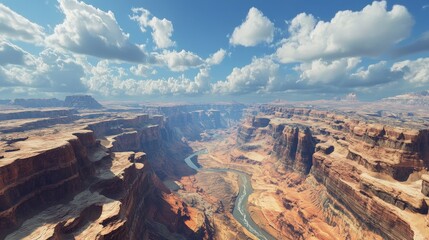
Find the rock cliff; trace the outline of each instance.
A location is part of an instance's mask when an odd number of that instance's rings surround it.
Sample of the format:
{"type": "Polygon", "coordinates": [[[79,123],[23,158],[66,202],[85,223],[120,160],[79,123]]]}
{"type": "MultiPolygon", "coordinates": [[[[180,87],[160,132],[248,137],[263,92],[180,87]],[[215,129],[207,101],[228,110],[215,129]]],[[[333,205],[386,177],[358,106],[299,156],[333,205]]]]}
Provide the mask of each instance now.
{"type": "MultiPolygon", "coordinates": [[[[166,154],[171,150],[164,149],[179,144],[166,127],[163,117],[144,115],[130,117],[116,118],[104,120],[85,120],[53,129],[40,129],[26,133],[27,137],[17,137],[13,133],[2,140],[0,171],[0,238],[13,239],[66,239],[70,238],[111,239],[169,239],[175,237],[199,239],[208,238],[210,233],[204,213],[189,207],[163,185],[154,171],[162,169],[169,159],[166,154]]],[[[176,152],[176,158],[182,158],[181,152],[176,152]]]]}
{"type": "MultiPolygon", "coordinates": [[[[237,141],[239,145],[248,145],[262,140],[272,146],[271,156],[281,163],[284,169],[301,174],[303,180],[301,188],[316,192],[310,201],[321,208],[329,224],[337,226],[341,229],[365,229],[387,239],[425,239],[429,234],[427,226],[428,202],[428,180],[425,174],[429,163],[428,129],[425,125],[407,124],[398,119],[394,120],[379,119],[357,114],[338,111],[334,112],[304,108],[294,108],[276,105],[261,105],[258,110],[261,114],[246,119],[238,130],[237,141]]],[[[299,227],[290,222],[289,228],[292,232],[299,227]]],[[[362,238],[370,236],[363,233],[352,238],[362,238]]],[[[350,230],[343,230],[344,237],[350,236],[350,230]]],[[[305,234],[305,229],[301,234],[305,234]]]]}

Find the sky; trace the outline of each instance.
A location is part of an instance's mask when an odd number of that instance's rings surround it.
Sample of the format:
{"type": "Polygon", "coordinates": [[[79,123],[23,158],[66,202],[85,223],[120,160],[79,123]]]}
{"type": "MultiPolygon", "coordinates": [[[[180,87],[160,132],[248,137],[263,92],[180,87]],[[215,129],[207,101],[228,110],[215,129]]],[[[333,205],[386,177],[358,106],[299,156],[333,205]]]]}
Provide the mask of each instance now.
{"type": "Polygon", "coordinates": [[[293,101],[324,99],[331,99],[355,92],[360,100],[370,101],[409,92],[429,90],[429,0],[399,1],[378,1],[310,0],[306,1],[286,0],[261,1],[257,0],[213,0],[120,0],[32,0],[0,0],[0,99],[29,98],[61,98],[73,94],[90,94],[101,100],[132,101],[175,101],[198,102],[218,101],[265,102],[279,99],[293,101]]]}

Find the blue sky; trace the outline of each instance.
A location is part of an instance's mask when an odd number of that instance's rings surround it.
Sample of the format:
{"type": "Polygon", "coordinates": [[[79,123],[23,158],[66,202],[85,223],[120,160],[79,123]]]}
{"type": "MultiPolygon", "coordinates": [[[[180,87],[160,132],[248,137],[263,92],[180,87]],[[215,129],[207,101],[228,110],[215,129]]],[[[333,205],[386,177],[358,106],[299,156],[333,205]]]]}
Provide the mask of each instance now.
{"type": "Polygon", "coordinates": [[[356,91],[361,100],[373,100],[407,92],[429,89],[429,1],[319,1],[196,1],[137,0],[115,1],[95,0],[91,1],[63,0],[26,1],[22,0],[2,0],[0,4],[0,90],[1,98],[63,97],[70,94],[88,93],[105,100],[178,101],[238,101],[263,102],[277,99],[296,100],[330,99],[356,91]]]}

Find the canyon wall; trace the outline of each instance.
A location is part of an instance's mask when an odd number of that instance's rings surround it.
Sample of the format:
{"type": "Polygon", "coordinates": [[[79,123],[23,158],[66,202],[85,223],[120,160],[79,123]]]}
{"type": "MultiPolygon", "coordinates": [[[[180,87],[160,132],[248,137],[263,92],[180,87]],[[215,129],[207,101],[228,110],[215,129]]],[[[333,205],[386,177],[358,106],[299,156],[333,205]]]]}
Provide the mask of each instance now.
{"type": "MultiPolygon", "coordinates": [[[[271,156],[278,160],[285,169],[301,174],[302,178],[307,180],[307,186],[318,191],[311,200],[323,210],[327,223],[345,229],[368,230],[387,239],[424,239],[429,235],[427,218],[428,214],[427,180],[426,173],[429,162],[428,130],[425,126],[407,125],[400,121],[387,121],[354,114],[270,105],[263,105],[256,111],[261,113],[257,116],[248,116],[239,129],[237,135],[237,143],[241,145],[259,141],[265,138],[272,147],[271,156]],[[319,184],[324,190],[320,192],[319,184]]],[[[357,239],[366,237],[357,235],[357,239]]]]}
{"type": "Polygon", "coordinates": [[[159,106],[144,106],[143,108],[146,113],[159,114],[165,116],[168,127],[174,131],[176,135],[180,135],[188,139],[193,140],[201,139],[200,133],[206,130],[230,127],[238,123],[241,119],[245,105],[239,104],[196,104],[192,105],[159,106]]]}
{"type": "Polygon", "coordinates": [[[207,220],[203,213],[189,207],[165,188],[155,171],[161,176],[174,174],[166,171],[174,171],[174,166],[165,167],[183,157],[189,149],[168,127],[162,116],[139,115],[134,117],[117,117],[105,120],[90,119],[88,124],[83,123],[64,126],[61,132],[47,129],[27,132],[27,137],[13,139],[14,135],[9,135],[1,145],[14,150],[1,152],[0,173],[0,238],[13,239],[63,239],[85,237],[95,239],[168,239],[173,236],[185,238],[203,239],[208,237],[210,228],[206,226],[207,220]],[[39,131],[45,131],[44,135],[40,137],[39,131]],[[183,150],[175,152],[175,148],[183,150]]]}

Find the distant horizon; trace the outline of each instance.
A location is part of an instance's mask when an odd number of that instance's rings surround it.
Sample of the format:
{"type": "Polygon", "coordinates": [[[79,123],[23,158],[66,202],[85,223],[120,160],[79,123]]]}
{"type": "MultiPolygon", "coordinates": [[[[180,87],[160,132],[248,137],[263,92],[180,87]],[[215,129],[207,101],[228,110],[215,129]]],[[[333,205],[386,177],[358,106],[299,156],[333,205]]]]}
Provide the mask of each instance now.
{"type": "MultiPolygon", "coordinates": [[[[325,99],[311,99],[313,100],[303,99],[294,100],[278,99],[268,100],[261,102],[260,99],[256,100],[240,101],[232,99],[230,100],[225,99],[223,100],[217,100],[205,99],[202,102],[201,99],[193,98],[197,101],[192,101],[184,99],[180,101],[175,101],[174,99],[168,98],[160,100],[160,99],[147,100],[139,99],[118,99],[106,98],[94,96],[89,93],[85,94],[72,94],[62,97],[30,98],[11,98],[13,99],[0,98],[0,101],[12,101],[18,99],[22,99],[26,100],[31,99],[41,99],[45,100],[54,99],[64,101],[66,97],[71,96],[85,96],[87,95],[93,97],[97,101],[101,103],[113,104],[117,103],[122,104],[130,104],[147,103],[155,105],[159,104],[163,104],[174,103],[178,105],[195,104],[199,103],[204,104],[230,104],[234,103],[241,104],[255,104],[260,103],[264,104],[269,103],[285,103],[289,104],[300,103],[305,103],[330,102],[341,102],[372,103],[378,102],[381,100],[398,96],[400,96],[396,95],[380,99],[373,100],[363,99],[359,99],[358,95],[356,99],[350,100],[346,99],[347,95],[344,95],[337,98],[325,99]]],[[[429,90],[423,90],[418,92],[411,92],[402,94],[399,95],[411,94],[417,94],[423,92],[429,92],[429,90]]]]}

